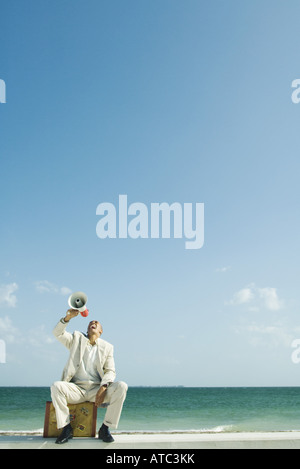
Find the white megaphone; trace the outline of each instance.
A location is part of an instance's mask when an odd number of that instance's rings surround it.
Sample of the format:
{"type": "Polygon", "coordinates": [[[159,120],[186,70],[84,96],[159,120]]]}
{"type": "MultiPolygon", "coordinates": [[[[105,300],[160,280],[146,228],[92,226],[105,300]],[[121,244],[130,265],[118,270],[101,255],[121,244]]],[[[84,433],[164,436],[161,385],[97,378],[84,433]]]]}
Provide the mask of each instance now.
{"type": "Polygon", "coordinates": [[[78,310],[83,317],[87,317],[89,313],[88,309],[86,308],[86,304],[88,299],[86,294],[82,292],[76,292],[69,296],[68,303],[70,307],[70,308],[78,310]]]}

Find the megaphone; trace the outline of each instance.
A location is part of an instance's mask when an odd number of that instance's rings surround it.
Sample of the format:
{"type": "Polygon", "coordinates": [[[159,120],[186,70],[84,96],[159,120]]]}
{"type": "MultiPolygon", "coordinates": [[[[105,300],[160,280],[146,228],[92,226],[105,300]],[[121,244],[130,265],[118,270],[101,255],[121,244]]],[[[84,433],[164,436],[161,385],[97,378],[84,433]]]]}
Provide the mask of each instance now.
{"type": "Polygon", "coordinates": [[[86,294],[82,292],[76,292],[69,296],[68,303],[70,307],[70,308],[78,310],[83,317],[87,317],[89,313],[88,309],[86,308],[86,304],[88,299],[86,294]]]}

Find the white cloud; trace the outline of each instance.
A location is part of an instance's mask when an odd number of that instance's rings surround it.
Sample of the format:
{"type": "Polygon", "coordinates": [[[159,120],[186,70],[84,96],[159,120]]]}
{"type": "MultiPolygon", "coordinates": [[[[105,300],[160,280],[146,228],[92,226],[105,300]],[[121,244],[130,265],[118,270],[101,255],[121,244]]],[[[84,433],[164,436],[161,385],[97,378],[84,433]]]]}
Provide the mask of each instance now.
{"type": "Polygon", "coordinates": [[[218,268],[217,267],[216,272],[224,273],[230,270],[231,268],[231,266],[226,266],[224,267],[218,268]]]}
{"type": "Polygon", "coordinates": [[[72,292],[72,290],[67,287],[61,287],[60,289],[60,293],[63,295],[70,295],[72,292]]]}
{"type": "Polygon", "coordinates": [[[245,288],[235,293],[235,294],[232,301],[232,304],[243,304],[248,303],[255,297],[251,288],[245,288]]]}
{"type": "Polygon", "coordinates": [[[263,287],[265,288],[256,287],[255,284],[251,284],[246,287],[240,290],[234,294],[232,299],[228,302],[225,302],[225,304],[230,305],[247,305],[248,311],[256,312],[262,309],[266,309],[270,311],[277,311],[283,308],[284,302],[278,298],[278,294],[276,288],[270,287],[263,287]]]}
{"type": "Polygon", "coordinates": [[[13,293],[18,289],[18,285],[15,283],[9,283],[11,284],[6,284],[0,285],[0,307],[15,307],[17,302],[17,298],[13,293]]]}
{"type": "Polygon", "coordinates": [[[14,322],[7,316],[0,318],[0,338],[4,340],[7,344],[24,344],[29,345],[35,348],[42,347],[47,344],[51,344],[56,341],[54,336],[48,334],[45,329],[45,325],[38,325],[34,328],[27,331],[22,331],[18,328],[14,326],[14,322]]]}
{"type": "Polygon", "coordinates": [[[27,332],[27,341],[31,346],[40,348],[47,344],[51,344],[57,341],[54,337],[55,336],[50,336],[46,331],[44,325],[39,325],[32,329],[27,332]]]}
{"type": "Polygon", "coordinates": [[[63,286],[64,287],[59,287],[56,285],[46,280],[42,280],[44,281],[39,281],[35,282],[35,286],[38,292],[43,293],[52,293],[64,295],[70,295],[73,291],[67,287],[63,286]]]}
{"type": "Polygon", "coordinates": [[[252,323],[252,324],[245,326],[236,326],[234,329],[235,333],[240,334],[246,335],[248,342],[253,346],[261,346],[276,347],[281,346],[290,347],[293,337],[293,331],[290,331],[289,328],[281,324],[268,325],[252,323]]]}
{"type": "Polygon", "coordinates": [[[7,316],[0,318],[0,337],[6,341],[4,342],[10,343],[14,343],[19,342],[22,336],[20,330],[13,325],[13,321],[7,316]]]}
{"type": "Polygon", "coordinates": [[[283,304],[284,303],[280,300],[279,300],[277,292],[275,288],[259,288],[258,291],[260,296],[264,302],[265,306],[268,310],[276,311],[282,308],[283,304]]]}

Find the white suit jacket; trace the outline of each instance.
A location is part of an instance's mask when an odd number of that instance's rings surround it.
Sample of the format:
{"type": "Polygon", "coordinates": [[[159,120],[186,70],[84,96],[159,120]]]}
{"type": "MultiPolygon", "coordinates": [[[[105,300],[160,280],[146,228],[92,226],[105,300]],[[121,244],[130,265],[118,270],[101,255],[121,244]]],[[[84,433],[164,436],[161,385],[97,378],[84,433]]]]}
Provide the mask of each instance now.
{"type": "MultiPolygon", "coordinates": [[[[69,359],[64,368],[61,380],[70,382],[80,365],[87,345],[89,341],[87,337],[80,332],[76,331],[72,334],[66,331],[66,327],[67,325],[60,321],[55,327],[53,331],[54,336],[65,346],[70,350],[70,354],[69,359]]],[[[101,385],[105,385],[114,381],[116,376],[114,359],[113,356],[113,346],[99,337],[96,342],[98,350],[97,370],[101,378],[101,385]]]]}

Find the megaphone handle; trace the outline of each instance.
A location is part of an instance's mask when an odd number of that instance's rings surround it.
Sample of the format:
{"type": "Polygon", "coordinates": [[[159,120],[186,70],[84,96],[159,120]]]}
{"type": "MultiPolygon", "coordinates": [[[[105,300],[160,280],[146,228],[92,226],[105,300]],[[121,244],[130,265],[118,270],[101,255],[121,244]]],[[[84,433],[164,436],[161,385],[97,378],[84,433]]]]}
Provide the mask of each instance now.
{"type": "Polygon", "coordinates": [[[80,312],[81,316],[83,317],[87,317],[89,313],[89,310],[87,309],[83,310],[85,311],[80,312]]]}

